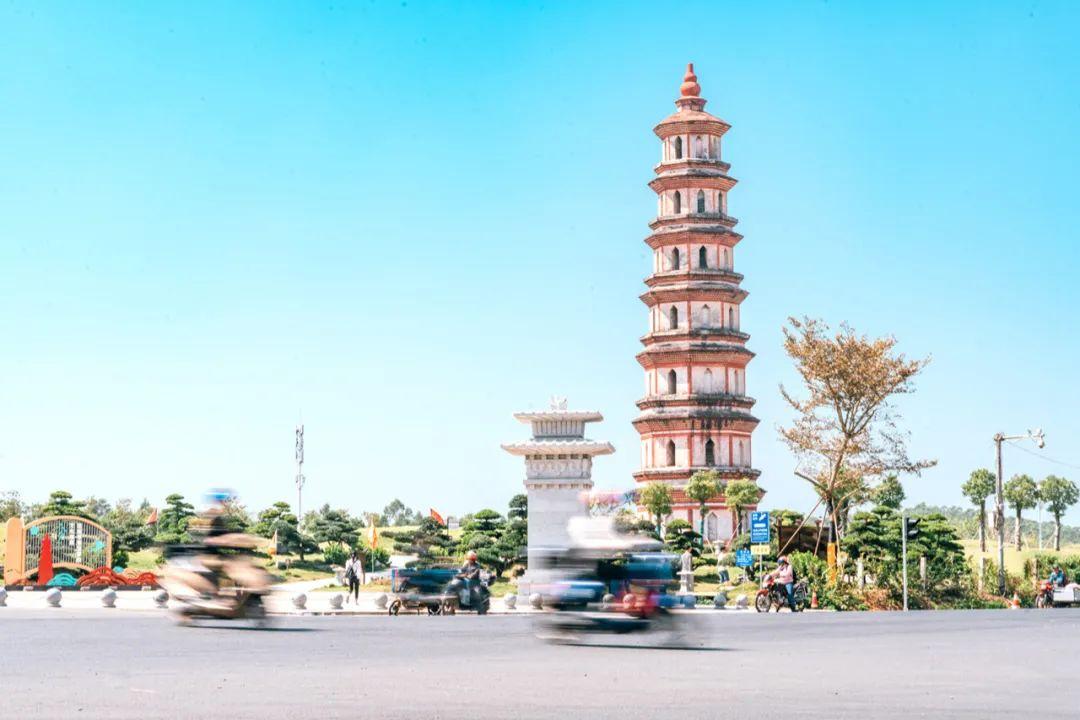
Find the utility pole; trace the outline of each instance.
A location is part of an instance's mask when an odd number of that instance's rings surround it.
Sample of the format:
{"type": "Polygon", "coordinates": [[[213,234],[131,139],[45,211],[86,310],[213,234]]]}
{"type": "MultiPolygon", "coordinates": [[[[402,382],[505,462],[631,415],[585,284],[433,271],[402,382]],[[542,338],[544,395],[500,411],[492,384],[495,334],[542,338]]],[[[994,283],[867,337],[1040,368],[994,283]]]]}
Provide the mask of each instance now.
{"type": "MultiPolygon", "coordinates": [[[[1039,449],[1045,447],[1044,433],[1040,428],[1033,431],[1029,430],[1026,435],[1007,436],[1000,432],[994,435],[993,439],[996,447],[996,465],[997,469],[996,488],[996,514],[998,542],[998,593],[1003,597],[1006,593],[1006,578],[1004,558],[1005,541],[1004,537],[1005,525],[1003,487],[1002,443],[1007,440],[1030,438],[1039,449]]],[[[1040,533],[1041,531],[1041,518],[1040,520],[1040,533]]]]}
{"type": "MultiPolygon", "coordinates": [[[[295,480],[298,496],[297,516],[298,526],[297,530],[299,535],[299,529],[302,518],[302,490],[305,483],[305,476],[303,475],[304,449],[304,427],[302,423],[296,428],[295,435],[296,439],[295,450],[295,456],[297,468],[295,480]]],[[[301,561],[304,559],[303,540],[301,535],[300,546],[300,557],[301,561]]]]}
{"type": "Polygon", "coordinates": [[[908,612],[908,578],[907,555],[907,543],[908,531],[906,511],[902,511],[901,521],[902,539],[902,567],[903,589],[903,611],[908,612]]]}

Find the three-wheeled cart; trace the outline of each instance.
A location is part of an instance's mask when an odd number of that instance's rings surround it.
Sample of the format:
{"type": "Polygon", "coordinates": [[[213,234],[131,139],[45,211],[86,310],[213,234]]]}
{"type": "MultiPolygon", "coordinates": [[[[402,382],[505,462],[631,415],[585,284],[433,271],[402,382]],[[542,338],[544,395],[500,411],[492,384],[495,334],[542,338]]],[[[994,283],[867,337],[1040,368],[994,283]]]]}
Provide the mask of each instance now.
{"type": "Polygon", "coordinates": [[[425,568],[419,569],[408,568],[393,570],[391,580],[391,589],[393,596],[388,606],[388,614],[397,615],[403,610],[412,610],[419,614],[425,610],[430,615],[439,615],[452,610],[455,599],[447,592],[447,588],[458,572],[456,568],[425,568]]]}

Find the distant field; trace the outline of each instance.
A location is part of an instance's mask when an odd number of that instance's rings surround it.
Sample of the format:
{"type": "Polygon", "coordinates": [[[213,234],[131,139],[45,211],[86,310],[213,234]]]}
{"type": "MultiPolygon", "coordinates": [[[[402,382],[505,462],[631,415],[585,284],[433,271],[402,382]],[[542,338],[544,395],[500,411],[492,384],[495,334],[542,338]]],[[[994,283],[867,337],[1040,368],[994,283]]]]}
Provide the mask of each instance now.
{"type": "MultiPolygon", "coordinates": [[[[1008,572],[1019,575],[1023,573],[1023,562],[1039,552],[1037,545],[1025,544],[1023,551],[1018,552],[1012,543],[1007,543],[1005,549],[1005,564],[1008,572]]],[[[966,556],[977,559],[982,554],[979,550],[979,541],[973,540],[962,540],[966,556]]],[[[1059,555],[1080,555],[1080,544],[1063,544],[1059,555]]],[[[996,538],[987,542],[987,557],[996,562],[997,556],[996,538]]],[[[1052,538],[1044,538],[1044,548],[1042,552],[1054,552],[1052,548],[1052,538]]]]}

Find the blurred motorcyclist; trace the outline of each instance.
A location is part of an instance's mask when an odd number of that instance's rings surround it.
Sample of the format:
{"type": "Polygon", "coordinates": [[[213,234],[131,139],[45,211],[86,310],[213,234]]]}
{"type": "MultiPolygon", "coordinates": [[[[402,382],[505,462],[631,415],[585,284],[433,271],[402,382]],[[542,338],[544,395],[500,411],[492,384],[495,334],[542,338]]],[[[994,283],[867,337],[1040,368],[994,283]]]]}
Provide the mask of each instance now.
{"type": "Polygon", "coordinates": [[[1055,565],[1048,579],[1048,580],[1054,587],[1064,587],[1066,583],[1066,577],[1060,565],[1055,565]]]}
{"type": "Polygon", "coordinates": [[[794,591],[794,571],[786,556],[780,556],[778,559],[778,565],[777,569],[766,576],[767,579],[771,579],[783,587],[789,606],[792,612],[797,612],[794,591]]]}

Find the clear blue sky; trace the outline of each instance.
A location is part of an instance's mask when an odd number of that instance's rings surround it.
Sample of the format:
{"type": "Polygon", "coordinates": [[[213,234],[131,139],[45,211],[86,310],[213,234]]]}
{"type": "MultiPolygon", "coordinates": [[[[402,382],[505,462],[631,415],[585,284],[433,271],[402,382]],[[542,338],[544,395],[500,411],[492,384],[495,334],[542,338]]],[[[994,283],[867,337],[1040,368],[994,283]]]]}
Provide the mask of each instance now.
{"type": "MultiPolygon", "coordinates": [[[[293,496],[293,425],[302,417],[307,426],[307,501],[376,510],[392,498],[452,513],[504,504],[521,486],[523,467],[498,444],[526,437],[512,411],[543,407],[553,392],[607,417],[592,433],[618,448],[594,466],[598,486],[628,487],[640,454],[631,421],[644,381],[634,357],[647,317],[637,296],[651,263],[643,239],[656,202],[647,184],[660,150],[650,128],[670,112],[686,62],[694,60],[709,109],[733,125],[724,150],[740,183],[729,200],[746,238],[736,258],[750,294],[742,318],[758,356],[748,370],[748,391],[758,399],[755,455],[770,506],[810,506],[774,428],[788,419],[776,386],[794,380],[779,329],[789,314],[809,314],[875,334],[895,333],[906,353],[935,357],[903,409],[915,454],[940,459],[940,466],[906,482],[911,501],[960,503],[959,484],[973,468],[992,464],[992,433],[1044,427],[1049,457],[1079,466],[1077,169],[1080,165],[1080,59],[1074,3],[768,3],[393,3],[3,3],[0,15],[0,486],[36,500],[58,486],[80,495],[150,497],[230,484],[255,508],[293,496]]],[[[1009,448],[1005,474],[1057,472],[1080,481],[1080,472],[1009,448]]]]}

